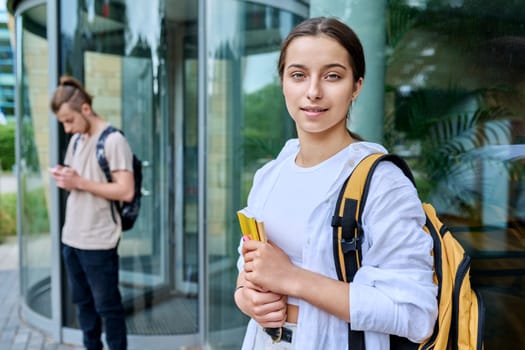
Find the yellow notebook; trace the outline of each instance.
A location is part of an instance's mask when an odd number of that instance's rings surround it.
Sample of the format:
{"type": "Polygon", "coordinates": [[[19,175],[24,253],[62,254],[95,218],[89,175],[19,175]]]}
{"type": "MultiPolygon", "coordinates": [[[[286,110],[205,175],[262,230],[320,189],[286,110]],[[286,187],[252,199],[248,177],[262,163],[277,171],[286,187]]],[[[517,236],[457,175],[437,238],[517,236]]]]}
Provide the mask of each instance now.
{"type": "Polygon", "coordinates": [[[255,240],[266,242],[267,240],[266,234],[265,234],[263,222],[257,220],[253,217],[249,216],[241,210],[237,212],[238,217],[241,229],[243,235],[250,237],[250,239],[255,240]]]}

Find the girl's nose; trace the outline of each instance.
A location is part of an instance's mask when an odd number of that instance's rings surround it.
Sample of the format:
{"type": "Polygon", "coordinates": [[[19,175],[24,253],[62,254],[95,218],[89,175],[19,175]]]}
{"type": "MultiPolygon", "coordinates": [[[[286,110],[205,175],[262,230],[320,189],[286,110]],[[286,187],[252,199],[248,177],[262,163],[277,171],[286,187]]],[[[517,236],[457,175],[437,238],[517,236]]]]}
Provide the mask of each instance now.
{"type": "Polygon", "coordinates": [[[312,79],[309,86],[307,93],[307,98],[312,101],[320,99],[322,96],[320,84],[318,80],[316,79],[312,79]]]}

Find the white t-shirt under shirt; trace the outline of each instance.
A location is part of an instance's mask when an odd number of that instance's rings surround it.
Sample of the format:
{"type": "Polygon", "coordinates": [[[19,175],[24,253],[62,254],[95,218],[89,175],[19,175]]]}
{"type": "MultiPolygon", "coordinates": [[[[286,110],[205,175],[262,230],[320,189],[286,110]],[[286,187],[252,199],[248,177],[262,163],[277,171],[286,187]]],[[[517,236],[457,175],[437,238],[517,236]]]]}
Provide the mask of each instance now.
{"type": "MultiPolygon", "coordinates": [[[[114,207],[114,219],[111,213],[111,201],[86,191],[71,190],[68,196],[66,208],[66,217],[62,232],[62,242],[74,248],[90,250],[114,248],[118,242],[121,232],[119,215],[114,207]]],[[[102,183],[107,181],[96,157],[96,144],[103,129],[93,135],[82,134],[73,153],[73,147],[77,135],[73,136],[70,141],[64,162],[68,166],[76,170],[79,175],[89,180],[102,183]]],[[[121,133],[115,131],[106,138],[104,148],[110,171],[123,170],[133,171],[132,164],[132,154],[130,146],[121,133]]]]}
{"type": "MultiPolygon", "coordinates": [[[[346,153],[342,150],[330,158],[313,167],[300,167],[295,162],[296,154],[289,156],[286,160],[274,186],[270,192],[263,208],[261,218],[264,224],[267,237],[280,247],[289,257],[296,266],[302,267],[302,257],[303,247],[308,237],[306,224],[314,209],[325,199],[329,189],[339,174],[334,171],[334,165],[345,161],[346,153]],[[289,206],[290,198],[296,198],[293,206],[289,206]]],[[[288,303],[297,305],[297,301],[289,296],[288,303]]]]}

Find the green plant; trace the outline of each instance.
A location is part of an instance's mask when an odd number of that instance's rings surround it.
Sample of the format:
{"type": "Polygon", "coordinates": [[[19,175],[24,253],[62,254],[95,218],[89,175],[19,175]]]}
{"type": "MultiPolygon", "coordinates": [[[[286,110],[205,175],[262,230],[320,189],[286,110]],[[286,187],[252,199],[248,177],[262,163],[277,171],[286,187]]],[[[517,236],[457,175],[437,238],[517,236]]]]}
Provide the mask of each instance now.
{"type": "MultiPolygon", "coordinates": [[[[44,188],[40,187],[29,191],[22,191],[22,228],[25,234],[37,234],[49,232],[49,217],[44,192],[44,188]]],[[[15,236],[17,233],[17,193],[6,193],[0,195],[0,243],[6,236],[15,236]]]]}
{"type": "Polygon", "coordinates": [[[30,234],[37,233],[37,234],[49,232],[49,218],[47,206],[45,198],[44,188],[40,187],[29,191],[23,192],[22,207],[22,223],[24,232],[30,234]]]}
{"type": "MultiPolygon", "coordinates": [[[[450,212],[457,212],[475,222],[480,221],[480,202],[489,205],[491,200],[484,190],[494,179],[480,175],[483,167],[507,168],[509,181],[516,177],[518,167],[510,161],[495,157],[494,151],[521,142],[512,135],[512,125],[520,125],[519,112],[511,112],[512,105],[497,97],[516,93],[511,85],[503,85],[497,80],[486,85],[471,85],[464,83],[471,77],[460,75],[459,71],[440,65],[442,60],[458,57],[451,53],[459,46],[465,50],[462,61],[470,67],[484,66],[481,57],[488,54],[482,43],[509,32],[522,31],[506,21],[502,26],[499,22],[477,18],[466,18],[462,13],[445,7],[438,1],[427,1],[426,7],[410,6],[403,0],[389,0],[387,18],[387,84],[384,91],[391,98],[386,114],[384,127],[385,133],[384,144],[388,149],[404,152],[415,174],[420,195],[423,199],[438,203],[437,208],[450,212]],[[494,26],[496,34],[492,31],[479,31],[482,26],[494,26]]],[[[471,72],[479,72],[474,68],[471,72]]]]}
{"type": "Polygon", "coordinates": [[[16,126],[14,122],[10,121],[5,125],[0,125],[0,170],[11,170],[15,162],[15,130],[16,126]]]}
{"type": "Polygon", "coordinates": [[[20,148],[20,154],[22,161],[25,165],[26,168],[35,172],[39,172],[40,168],[37,149],[35,142],[36,137],[32,120],[31,118],[27,118],[22,120],[20,128],[21,139],[20,148]]]}
{"type": "Polygon", "coordinates": [[[6,193],[0,195],[0,243],[6,236],[15,236],[17,232],[16,218],[17,202],[17,197],[16,193],[6,193]]]}
{"type": "Polygon", "coordinates": [[[268,85],[250,94],[246,95],[245,126],[243,131],[244,147],[244,153],[246,161],[257,162],[261,159],[270,159],[276,156],[283,145],[283,141],[291,137],[295,134],[295,129],[291,119],[284,108],[284,97],[283,97],[280,84],[276,82],[268,85]]]}
{"type": "Polygon", "coordinates": [[[516,171],[511,162],[504,161],[492,155],[496,147],[507,145],[509,124],[520,119],[504,107],[489,105],[486,96],[497,94],[497,89],[484,89],[468,92],[451,88],[447,90],[425,90],[413,91],[409,96],[399,99],[396,111],[397,118],[390,115],[387,132],[387,139],[393,143],[400,142],[405,145],[418,145],[417,157],[410,159],[410,163],[415,172],[419,192],[423,199],[441,203],[442,208],[454,208],[474,222],[481,221],[479,203],[489,203],[491,198],[483,198],[482,189],[489,185],[483,183],[494,179],[477,175],[482,172],[481,167],[494,165],[496,168],[502,164],[509,169],[509,179],[516,176],[516,171]],[[465,101],[474,102],[468,110],[463,107],[465,101]]]}
{"type": "Polygon", "coordinates": [[[288,139],[296,135],[294,124],[286,111],[280,83],[274,82],[252,93],[246,95],[244,125],[242,129],[242,150],[244,165],[244,172],[242,188],[242,194],[243,202],[246,197],[251,186],[253,174],[257,168],[261,166],[267,161],[275,157],[284,144],[284,140],[288,139]]]}

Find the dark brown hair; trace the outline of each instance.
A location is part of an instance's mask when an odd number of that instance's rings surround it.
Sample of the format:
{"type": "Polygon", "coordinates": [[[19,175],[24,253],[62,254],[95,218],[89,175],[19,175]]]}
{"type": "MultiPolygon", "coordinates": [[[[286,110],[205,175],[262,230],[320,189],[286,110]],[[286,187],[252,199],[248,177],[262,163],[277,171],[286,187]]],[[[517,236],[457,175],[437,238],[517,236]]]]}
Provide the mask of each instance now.
{"type": "Polygon", "coordinates": [[[80,112],[82,104],[86,103],[91,107],[93,97],[88,93],[86,91],[83,86],[79,81],[74,78],[70,76],[62,76],[60,79],[60,84],[56,89],[52,97],[50,105],[53,112],[56,113],[64,103],[68,103],[71,108],[76,111],[80,112]]]}
{"type": "Polygon", "coordinates": [[[319,17],[315,17],[306,20],[297,25],[288,35],[281,45],[281,49],[278,64],[278,71],[281,81],[283,77],[287,48],[293,40],[299,37],[325,35],[337,41],[340,45],[344,47],[348,53],[350,62],[353,72],[355,82],[364,77],[365,73],[365,62],[363,48],[361,43],[355,32],[345,24],[337,19],[333,18],[319,17]]]}

